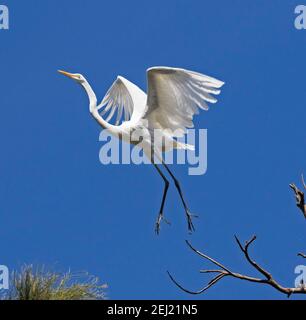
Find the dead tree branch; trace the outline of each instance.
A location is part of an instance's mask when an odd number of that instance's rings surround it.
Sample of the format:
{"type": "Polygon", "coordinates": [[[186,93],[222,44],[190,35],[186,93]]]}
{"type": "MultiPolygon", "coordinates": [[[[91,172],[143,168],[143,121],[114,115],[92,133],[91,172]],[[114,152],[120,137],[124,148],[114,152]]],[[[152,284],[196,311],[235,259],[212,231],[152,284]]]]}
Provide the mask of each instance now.
{"type": "Polygon", "coordinates": [[[201,257],[209,261],[220,269],[210,269],[200,270],[201,273],[210,274],[215,274],[215,276],[201,289],[197,291],[192,291],[185,288],[176,281],[172,275],[168,272],[169,277],[174,283],[178,287],[185,292],[191,294],[200,294],[204,292],[213,286],[225,277],[230,277],[235,278],[246,281],[267,285],[272,287],[281,293],[285,294],[289,297],[293,294],[306,294],[306,289],[305,284],[301,283],[300,287],[294,288],[284,287],[277,282],[268,271],[267,271],[262,267],[254,260],[250,257],[249,250],[250,245],[256,240],[256,236],[253,236],[250,240],[246,241],[244,245],[242,245],[239,239],[235,236],[236,241],[238,245],[244,256],[250,265],[259,272],[262,276],[261,278],[257,278],[250,276],[234,272],[216,260],[205,254],[201,252],[192,246],[189,241],[185,241],[190,248],[192,250],[201,257]]]}
{"type": "MultiPolygon", "coordinates": [[[[304,216],[305,219],[306,217],[306,207],[304,195],[304,191],[303,193],[294,183],[290,183],[292,184],[289,184],[290,188],[294,191],[296,200],[296,204],[299,209],[301,210],[304,216]]],[[[306,190],[306,185],[303,174],[302,173],[301,178],[302,184],[304,189],[306,190]]],[[[298,253],[298,256],[300,256],[304,258],[306,258],[306,255],[303,253],[298,253]]]]}
{"type": "MultiPolygon", "coordinates": [[[[296,199],[296,203],[297,207],[301,210],[305,218],[306,218],[306,207],[304,197],[304,192],[302,192],[294,183],[290,183],[292,184],[289,184],[290,188],[294,191],[296,199]]],[[[304,189],[306,189],[306,186],[303,175],[302,174],[301,178],[304,189]]]]}

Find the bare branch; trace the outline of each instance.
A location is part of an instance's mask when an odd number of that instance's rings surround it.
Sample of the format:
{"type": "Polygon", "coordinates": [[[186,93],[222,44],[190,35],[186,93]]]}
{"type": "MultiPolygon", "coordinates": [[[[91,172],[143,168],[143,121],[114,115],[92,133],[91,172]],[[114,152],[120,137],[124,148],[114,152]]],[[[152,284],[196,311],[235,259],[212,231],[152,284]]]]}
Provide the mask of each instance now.
{"type": "Polygon", "coordinates": [[[178,283],[173,277],[168,270],[167,272],[170,278],[175,284],[177,286],[183,291],[187,293],[195,295],[203,293],[205,291],[211,287],[215,284],[225,276],[228,275],[222,273],[213,278],[206,286],[201,289],[197,291],[191,291],[185,288],[178,283]]]}
{"type": "MultiPolygon", "coordinates": [[[[290,183],[292,184],[289,184],[290,188],[294,191],[296,199],[296,203],[297,207],[301,210],[305,218],[306,218],[306,207],[304,198],[304,194],[294,183],[290,183]]],[[[306,189],[306,186],[303,175],[302,176],[302,183],[304,188],[306,189]]]]}
{"type": "Polygon", "coordinates": [[[210,261],[216,265],[220,267],[225,271],[228,271],[226,272],[231,273],[231,271],[224,266],[222,264],[208,256],[194,248],[187,239],[186,241],[187,245],[195,252],[202,257],[210,261]]]}
{"type": "Polygon", "coordinates": [[[224,271],[220,269],[212,269],[210,270],[201,270],[198,272],[203,273],[221,273],[224,271]]]}
{"type": "MultiPolygon", "coordinates": [[[[290,183],[292,184],[289,184],[290,188],[294,191],[296,200],[296,204],[297,206],[302,212],[304,216],[305,219],[306,217],[306,207],[304,195],[304,191],[303,193],[294,183],[290,183]]],[[[306,191],[306,185],[303,174],[301,174],[301,178],[303,187],[306,191]]],[[[298,256],[300,256],[304,258],[306,258],[306,255],[302,253],[298,253],[298,256]]]]}
{"type": "MultiPolygon", "coordinates": [[[[216,260],[194,248],[190,243],[191,242],[186,241],[187,245],[196,253],[201,257],[209,261],[222,269],[210,269],[200,270],[201,273],[210,274],[208,273],[214,274],[212,273],[218,274],[208,282],[208,284],[201,289],[197,291],[191,291],[185,288],[179,284],[168,271],[168,274],[173,283],[182,290],[187,293],[194,294],[200,294],[204,292],[213,286],[222,279],[227,276],[235,278],[246,281],[258,283],[265,284],[272,287],[278,291],[287,295],[288,297],[293,294],[306,294],[306,287],[302,284],[297,288],[284,287],[274,280],[271,274],[262,267],[255,261],[250,257],[249,252],[249,246],[256,240],[256,236],[253,236],[250,240],[246,241],[245,245],[242,245],[239,239],[235,236],[236,241],[240,249],[243,253],[246,259],[250,264],[254,268],[262,275],[265,277],[261,278],[256,278],[238,273],[232,271],[216,260]]],[[[306,255],[298,254],[305,258],[306,258],[306,255]]]]}
{"type": "Polygon", "coordinates": [[[244,254],[248,262],[258,271],[268,279],[272,279],[271,274],[261,267],[254,261],[250,258],[248,251],[250,245],[256,240],[256,236],[255,235],[248,241],[247,241],[244,247],[241,244],[236,235],[235,237],[236,241],[238,244],[241,250],[244,254]]]}
{"type": "MultiPolygon", "coordinates": [[[[196,253],[196,254],[220,268],[221,269],[204,269],[200,270],[200,273],[207,274],[214,274],[214,277],[201,289],[197,291],[192,291],[185,288],[179,284],[168,271],[168,275],[175,285],[185,292],[192,294],[200,294],[212,287],[225,277],[227,276],[238,279],[250,282],[265,284],[290,297],[293,294],[306,294],[306,285],[301,282],[300,286],[295,288],[289,287],[285,287],[280,284],[273,278],[272,274],[265,269],[250,257],[249,251],[250,245],[256,240],[256,236],[254,236],[243,245],[236,235],[235,239],[240,249],[248,263],[258,272],[260,273],[262,277],[258,278],[234,272],[223,264],[193,247],[190,242],[186,240],[186,242],[190,249],[196,253]]],[[[304,193],[293,183],[289,185],[295,194],[297,207],[301,210],[306,219],[306,207],[304,193]]],[[[302,173],[301,178],[303,187],[306,191],[306,184],[302,173]]],[[[306,259],[306,254],[302,253],[298,253],[298,255],[306,259]]]]}

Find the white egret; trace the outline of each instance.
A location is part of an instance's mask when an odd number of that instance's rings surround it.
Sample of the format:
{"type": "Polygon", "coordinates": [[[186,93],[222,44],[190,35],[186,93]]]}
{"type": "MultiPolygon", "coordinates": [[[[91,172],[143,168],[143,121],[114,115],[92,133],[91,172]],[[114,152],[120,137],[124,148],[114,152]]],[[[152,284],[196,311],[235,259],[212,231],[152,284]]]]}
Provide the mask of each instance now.
{"type": "Polygon", "coordinates": [[[173,180],[180,196],[186,214],[189,231],[193,231],[194,227],[191,214],[183,196],[179,182],[162,159],[162,153],[174,149],[193,149],[193,146],[179,142],[175,138],[182,137],[186,132],[187,128],[193,127],[193,116],[198,113],[198,107],[208,111],[208,103],[218,102],[213,95],[218,95],[224,82],[202,74],[178,68],[162,67],[152,67],[147,70],[147,81],[148,93],[143,92],[140,88],[123,77],[119,75],[106,94],[101,103],[97,105],[97,99],[93,90],[83,75],[59,70],[60,73],[73,79],[85,89],[89,99],[89,110],[92,115],[101,126],[112,134],[127,142],[139,145],[155,167],[164,181],[164,190],[155,230],[159,233],[161,220],[165,221],[163,211],[169,184],[168,180],[155,161],[156,157],[164,167],[173,180]],[[141,139],[137,141],[131,140],[131,136],[134,132],[141,130],[141,139]],[[108,122],[116,115],[115,125],[108,122]],[[159,132],[158,136],[163,139],[156,139],[155,132],[159,132]],[[107,114],[106,120],[102,117],[107,114]]]}

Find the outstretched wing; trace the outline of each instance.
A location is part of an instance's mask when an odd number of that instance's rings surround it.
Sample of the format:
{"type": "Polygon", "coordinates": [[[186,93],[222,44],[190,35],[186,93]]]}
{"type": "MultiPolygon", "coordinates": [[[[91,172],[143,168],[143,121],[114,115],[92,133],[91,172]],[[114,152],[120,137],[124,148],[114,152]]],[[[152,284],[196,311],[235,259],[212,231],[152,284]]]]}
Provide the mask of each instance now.
{"type": "Polygon", "coordinates": [[[124,121],[135,120],[139,118],[143,115],[146,104],[146,94],[142,90],[122,76],[118,76],[115,81],[109,89],[97,109],[100,110],[104,108],[100,113],[101,116],[106,116],[105,120],[108,122],[115,116],[115,125],[119,125],[124,121]]]}
{"type": "Polygon", "coordinates": [[[163,129],[169,129],[176,132],[172,135],[179,137],[186,133],[186,128],[193,128],[193,115],[198,113],[198,107],[208,111],[208,103],[216,103],[217,99],[212,95],[218,95],[224,82],[218,80],[214,78],[195,72],[182,69],[165,67],[154,67],[147,70],[148,91],[147,108],[144,118],[148,120],[150,128],[163,129]]]}

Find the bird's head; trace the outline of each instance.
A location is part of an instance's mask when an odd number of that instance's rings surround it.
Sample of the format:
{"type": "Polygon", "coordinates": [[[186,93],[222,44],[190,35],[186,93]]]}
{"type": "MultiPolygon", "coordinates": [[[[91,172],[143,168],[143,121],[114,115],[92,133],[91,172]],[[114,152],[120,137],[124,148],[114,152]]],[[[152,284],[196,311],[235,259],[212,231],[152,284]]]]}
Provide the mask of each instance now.
{"type": "Polygon", "coordinates": [[[86,92],[88,96],[90,104],[90,112],[93,112],[95,109],[97,105],[97,99],[95,94],[88,82],[83,75],[82,75],[78,73],[70,73],[65,71],[59,70],[58,71],[59,73],[64,75],[67,77],[72,79],[76,81],[76,83],[80,84],[86,92]]]}
{"type": "Polygon", "coordinates": [[[86,81],[85,77],[82,75],[78,73],[70,73],[62,70],[58,70],[58,72],[76,81],[77,83],[82,84],[86,81]]]}

